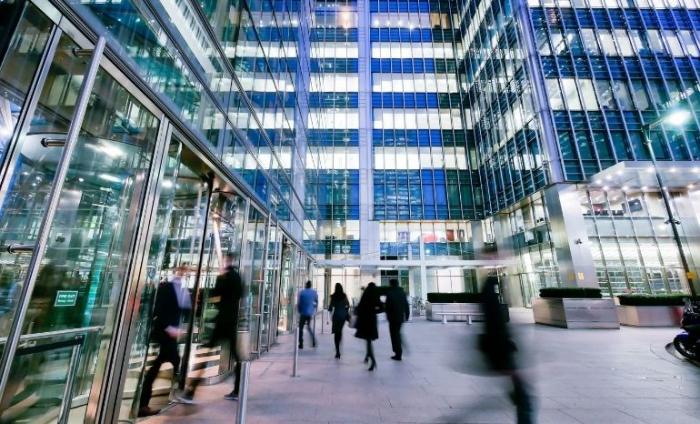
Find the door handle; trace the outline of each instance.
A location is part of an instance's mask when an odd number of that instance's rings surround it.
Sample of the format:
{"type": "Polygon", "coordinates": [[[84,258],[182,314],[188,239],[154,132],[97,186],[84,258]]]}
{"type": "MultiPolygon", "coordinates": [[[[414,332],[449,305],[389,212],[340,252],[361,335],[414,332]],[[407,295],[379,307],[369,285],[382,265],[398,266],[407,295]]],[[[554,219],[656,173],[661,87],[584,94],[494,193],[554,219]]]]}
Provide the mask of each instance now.
{"type": "Polygon", "coordinates": [[[65,145],[66,141],[65,139],[57,138],[52,138],[44,137],[46,138],[42,138],[40,144],[44,147],[60,147],[65,145]]]}
{"type": "Polygon", "coordinates": [[[36,246],[32,245],[12,244],[8,246],[7,245],[6,249],[8,253],[13,254],[26,253],[33,252],[33,251],[35,247],[36,246]]]}

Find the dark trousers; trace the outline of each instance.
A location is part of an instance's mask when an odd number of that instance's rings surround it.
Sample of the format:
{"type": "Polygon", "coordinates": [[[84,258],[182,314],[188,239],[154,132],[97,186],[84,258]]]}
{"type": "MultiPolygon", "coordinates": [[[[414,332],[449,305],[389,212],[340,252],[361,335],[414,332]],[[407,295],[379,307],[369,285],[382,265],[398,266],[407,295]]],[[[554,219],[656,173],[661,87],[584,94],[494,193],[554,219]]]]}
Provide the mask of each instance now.
{"type": "MultiPolygon", "coordinates": [[[[232,391],[235,395],[239,393],[241,374],[241,369],[242,363],[239,356],[235,337],[231,337],[228,341],[229,348],[232,359],[235,361],[234,372],[234,379],[235,377],[234,386],[232,391]]],[[[193,379],[187,392],[193,397],[198,386],[204,380],[200,377],[193,379]]],[[[218,336],[216,339],[212,339],[207,345],[212,347],[217,345],[221,340],[218,336]]]]}
{"type": "Polygon", "coordinates": [[[167,362],[173,364],[173,372],[177,373],[180,363],[180,357],[177,348],[177,341],[164,333],[162,336],[158,337],[160,346],[160,351],[154,362],[145,375],[141,389],[140,402],[139,407],[147,407],[152,397],[153,386],[162,365],[167,362]]]}
{"type": "Polygon", "coordinates": [[[393,352],[398,358],[402,358],[402,347],[401,332],[402,322],[395,322],[389,321],[389,328],[392,347],[393,352]]]}
{"type": "Polygon", "coordinates": [[[312,317],[308,316],[301,315],[299,321],[299,337],[298,344],[299,342],[299,347],[303,347],[303,331],[305,324],[307,327],[307,329],[311,337],[313,347],[316,346],[316,342],[315,335],[313,331],[311,323],[312,317]]]}
{"type": "Polygon", "coordinates": [[[334,334],[334,340],[336,352],[337,355],[340,355],[340,345],[342,338],[342,331],[339,331],[334,334]]]}

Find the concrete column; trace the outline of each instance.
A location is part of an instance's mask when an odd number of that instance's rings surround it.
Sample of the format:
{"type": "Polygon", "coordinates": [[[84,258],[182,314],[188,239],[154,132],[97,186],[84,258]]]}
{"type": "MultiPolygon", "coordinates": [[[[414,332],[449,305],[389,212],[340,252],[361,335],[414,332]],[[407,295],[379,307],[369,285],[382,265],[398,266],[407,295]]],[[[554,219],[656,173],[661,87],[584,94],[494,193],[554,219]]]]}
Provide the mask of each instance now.
{"type": "Polygon", "coordinates": [[[697,275],[699,271],[697,264],[700,264],[700,224],[698,211],[700,211],[700,191],[691,191],[685,196],[673,198],[673,204],[676,210],[676,217],[680,222],[680,229],[683,236],[683,247],[691,271],[695,272],[696,276],[693,281],[696,293],[700,293],[700,280],[697,275]]]}
{"type": "Polygon", "coordinates": [[[547,208],[551,227],[551,235],[561,283],[565,287],[599,287],[591,252],[591,246],[587,235],[586,226],[580,205],[578,189],[573,185],[569,184],[557,184],[545,189],[545,204],[547,208]]]}
{"type": "MultiPolygon", "coordinates": [[[[522,294],[520,276],[522,274],[520,263],[515,254],[512,242],[512,233],[507,214],[498,214],[493,217],[494,235],[496,240],[497,256],[498,260],[508,264],[505,267],[502,286],[503,290],[503,298],[509,305],[519,307],[525,306],[530,301],[523,299],[522,294]]],[[[479,280],[480,285],[484,280],[479,280]]]]}
{"type": "MultiPolygon", "coordinates": [[[[495,254],[490,255],[485,252],[483,225],[484,225],[483,220],[476,220],[474,221],[470,221],[471,229],[471,242],[474,253],[474,259],[478,260],[485,259],[494,259],[495,254]]],[[[477,282],[477,288],[480,289],[480,285],[485,279],[489,271],[488,269],[483,268],[479,268],[475,271],[477,282]]]]}
{"type": "Polygon", "coordinates": [[[423,301],[427,300],[428,285],[427,278],[427,269],[425,265],[426,261],[425,248],[422,233],[419,240],[420,267],[420,282],[421,292],[420,294],[423,301]]]}

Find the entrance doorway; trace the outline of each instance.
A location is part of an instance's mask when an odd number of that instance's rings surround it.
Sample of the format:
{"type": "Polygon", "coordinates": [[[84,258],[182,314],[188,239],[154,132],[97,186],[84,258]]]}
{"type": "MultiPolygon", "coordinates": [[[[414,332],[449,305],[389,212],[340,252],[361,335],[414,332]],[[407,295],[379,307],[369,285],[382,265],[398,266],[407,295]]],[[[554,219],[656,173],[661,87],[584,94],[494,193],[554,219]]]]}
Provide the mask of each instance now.
{"type": "Polygon", "coordinates": [[[59,26],[33,4],[21,1],[3,5],[2,19],[10,16],[17,20],[0,24],[14,29],[11,42],[4,49],[0,71],[0,116],[2,165],[0,169],[0,273],[2,300],[0,320],[0,421],[33,420],[83,421],[89,399],[99,396],[105,370],[105,355],[111,349],[123,290],[130,278],[131,260],[161,124],[160,113],[103,57],[104,39],[92,44],[67,24],[59,26]]]}

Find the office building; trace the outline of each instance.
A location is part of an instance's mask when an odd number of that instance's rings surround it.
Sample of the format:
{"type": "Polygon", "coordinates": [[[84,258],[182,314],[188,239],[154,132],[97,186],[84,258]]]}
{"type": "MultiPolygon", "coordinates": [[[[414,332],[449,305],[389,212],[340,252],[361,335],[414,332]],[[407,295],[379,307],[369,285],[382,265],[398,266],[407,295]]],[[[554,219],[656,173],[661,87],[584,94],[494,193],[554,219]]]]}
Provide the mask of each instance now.
{"type": "Polygon", "coordinates": [[[397,278],[412,298],[424,300],[429,292],[475,292],[487,266],[498,271],[509,304],[529,306],[541,287],[599,286],[607,297],[624,292],[665,293],[688,291],[697,281],[699,176],[700,141],[696,111],[700,66],[700,5],[691,0],[479,0],[472,1],[306,0],[18,0],[0,4],[0,406],[3,421],[37,418],[106,423],[134,419],[143,372],[153,359],[155,346],[148,341],[156,286],[172,277],[174,268],[184,264],[193,307],[182,323],[182,368],[174,375],[165,367],[155,389],[162,399],[204,367],[207,383],[225,378],[232,370],[230,347],[203,347],[214,308],[208,298],[226,255],[233,254],[247,286],[241,307],[240,348],[252,359],[264,354],[279,334],[295,330],[295,291],[310,278],[324,299],[335,282],[343,283],[354,301],[365,284],[397,278]],[[665,117],[688,118],[679,126],[665,117]]]}

